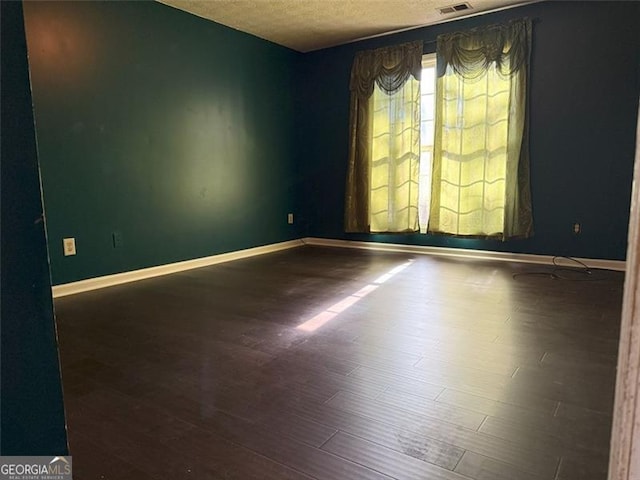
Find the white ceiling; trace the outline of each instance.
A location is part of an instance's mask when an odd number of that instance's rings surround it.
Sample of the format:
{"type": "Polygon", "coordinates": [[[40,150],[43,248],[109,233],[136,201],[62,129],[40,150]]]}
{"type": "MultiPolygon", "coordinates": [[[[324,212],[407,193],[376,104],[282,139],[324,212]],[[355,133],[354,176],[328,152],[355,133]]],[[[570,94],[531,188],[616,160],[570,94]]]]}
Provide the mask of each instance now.
{"type": "Polygon", "coordinates": [[[474,9],[442,15],[438,12],[440,8],[465,2],[463,0],[157,0],[163,3],[199,16],[301,52],[306,52],[383,34],[439,23],[459,17],[530,2],[523,0],[467,0],[474,9]]]}

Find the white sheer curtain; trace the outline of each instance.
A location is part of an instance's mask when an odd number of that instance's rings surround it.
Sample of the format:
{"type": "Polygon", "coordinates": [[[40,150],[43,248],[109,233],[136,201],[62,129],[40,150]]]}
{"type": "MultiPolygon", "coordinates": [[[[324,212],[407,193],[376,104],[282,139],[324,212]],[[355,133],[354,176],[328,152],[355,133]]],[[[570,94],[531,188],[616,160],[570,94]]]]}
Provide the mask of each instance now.
{"type": "Polygon", "coordinates": [[[370,220],[370,232],[409,232],[418,230],[419,226],[418,218],[420,139],[420,82],[411,77],[396,93],[388,94],[376,87],[372,96],[373,108],[371,161],[370,220]]]}
{"type": "Polygon", "coordinates": [[[504,25],[497,25],[438,37],[438,68],[434,159],[431,212],[428,232],[504,239],[530,236],[533,232],[529,179],[527,108],[527,85],[531,30],[530,20],[517,20],[504,25]]]}

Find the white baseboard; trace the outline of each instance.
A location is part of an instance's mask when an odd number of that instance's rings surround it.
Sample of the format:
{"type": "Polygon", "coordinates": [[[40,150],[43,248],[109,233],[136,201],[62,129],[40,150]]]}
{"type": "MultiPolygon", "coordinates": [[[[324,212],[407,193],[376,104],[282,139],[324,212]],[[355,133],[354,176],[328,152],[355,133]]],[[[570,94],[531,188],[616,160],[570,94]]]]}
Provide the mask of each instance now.
{"type": "Polygon", "coordinates": [[[246,249],[163,265],[93,278],[70,283],[53,286],[53,297],[56,298],[88,291],[150,278],[231,261],[302,246],[304,242],[300,239],[288,241],[246,249]]]}
{"type": "MultiPolygon", "coordinates": [[[[463,258],[477,259],[552,265],[554,256],[489,251],[427,246],[355,241],[331,239],[312,237],[303,238],[304,243],[310,245],[360,249],[393,252],[411,253],[463,258]]],[[[625,271],[626,261],[612,260],[575,258],[581,262],[592,268],[620,271],[625,271]]],[[[557,264],[564,266],[577,266],[574,262],[558,257],[557,264]]]]}
{"type": "MultiPolygon", "coordinates": [[[[297,247],[307,244],[309,245],[370,250],[419,254],[464,258],[540,264],[551,265],[554,257],[542,255],[525,254],[426,246],[354,241],[309,237],[300,239],[246,249],[200,258],[94,278],[53,286],[53,297],[56,298],[102,288],[203,267],[297,247]]],[[[578,260],[592,268],[596,268],[620,271],[625,271],[626,261],[577,258],[578,260]]],[[[575,266],[574,262],[558,259],[559,265],[575,266]]]]}

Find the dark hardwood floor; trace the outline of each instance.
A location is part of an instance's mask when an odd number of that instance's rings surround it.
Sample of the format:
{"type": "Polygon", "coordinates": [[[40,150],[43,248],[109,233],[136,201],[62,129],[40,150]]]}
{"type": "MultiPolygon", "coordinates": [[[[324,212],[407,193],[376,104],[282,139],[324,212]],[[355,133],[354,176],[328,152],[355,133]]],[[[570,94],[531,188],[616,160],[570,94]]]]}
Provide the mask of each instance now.
{"type": "Polygon", "coordinates": [[[623,280],[623,273],[595,270],[591,276],[563,271],[564,281],[536,274],[513,278],[513,273],[550,271],[543,266],[311,247],[304,247],[58,299],[56,305],[69,438],[76,480],[99,479],[255,479],[552,480],[606,480],[623,280]]]}

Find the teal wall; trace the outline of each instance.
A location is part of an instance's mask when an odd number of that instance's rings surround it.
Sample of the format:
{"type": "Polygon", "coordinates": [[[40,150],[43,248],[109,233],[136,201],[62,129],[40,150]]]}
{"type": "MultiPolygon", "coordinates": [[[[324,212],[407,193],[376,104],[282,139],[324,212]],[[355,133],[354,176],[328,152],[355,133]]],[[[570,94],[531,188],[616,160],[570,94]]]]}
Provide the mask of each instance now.
{"type": "Polygon", "coordinates": [[[298,53],[155,2],[28,2],[24,4],[53,281],[57,284],[298,238],[296,227],[287,224],[287,212],[294,212],[294,132],[292,82],[298,53]],[[63,257],[62,238],[76,237],[77,256],[63,257]],[[120,237],[122,246],[114,247],[113,233],[120,237]]]}
{"type": "MultiPolygon", "coordinates": [[[[38,140],[54,284],[147,267],[306,236],[612,259],[625,258],[639,79],[638,69],[640,5],[633,2],[545,2],[305,54],[301,54],[154,2],[26,2],[25,7],[38,140]],[[348,146],[349,74],[355,51],[418,39],[433,41],[438,34],[525,16],[535,19],[531,76],[531,161],[535,235],[532,239],[507,242],[469,240],[423,235],[350,235],[343,233],[344,187],[348,146]],[[78,255],[62,256],[62,237],[76,237],[78,255]],[[572,223],[582,223],[582,235],[572,235],[572,223]],[[296,224],[287,226],[286,213],[296,213],[296,224]],[[121,246],[114,247],[113,233],[122,238],[121,246]]],[[[427,42],[426,53],[436,46],[427,42]]]]}
{"type": "MultiPolygon", "coordinates": [[[[302,58],[297,72],[306,89],[296,101],[301,133],[297,147],[300,164],[299,217],[305,235],[344,239],[391,242],[553,255],[567,255],[590,258],[625,259],[639,87],[638,62],[640,58],[640,2],[543,2],[500,12],[310,53],[302,58]],[[530,91],[531,172],[535,235],[531,239],[505,242],[422,235],[355,235],[343,233],[344,189],[348,151],[349,75],[355,51],[420,39],[431,42],[440,34],[526,16],[534,19],[534,28],[530,91]],[[572,235],[572,224],[577,221],[582,224],[583,232],[578,236],[572,235]]],[[[425,53],[435,51],[434,43],[427,43],[425,53]]]]}
{"type": "Polygon", "coordinates": [[[45,228],[42,219],[42,206],[34,125],[22,7],[21,2],[0,2],[1,34],[1,123],[2,127],[0,172],[1,184],[1,220],[0,371],[0,455],[63,455],[68,454],[56,335],[53,310],[45,228]]]}

